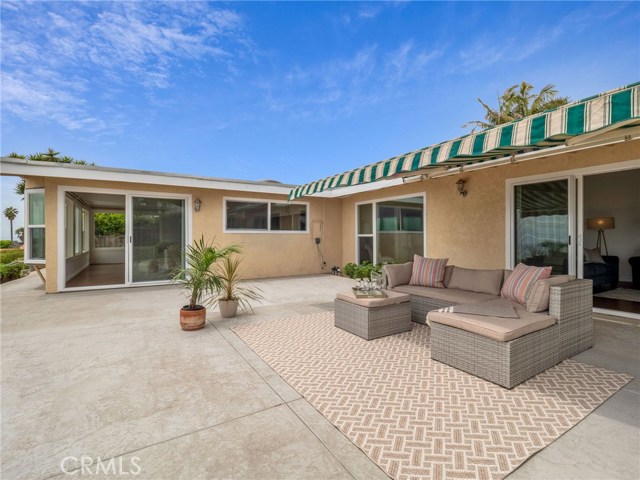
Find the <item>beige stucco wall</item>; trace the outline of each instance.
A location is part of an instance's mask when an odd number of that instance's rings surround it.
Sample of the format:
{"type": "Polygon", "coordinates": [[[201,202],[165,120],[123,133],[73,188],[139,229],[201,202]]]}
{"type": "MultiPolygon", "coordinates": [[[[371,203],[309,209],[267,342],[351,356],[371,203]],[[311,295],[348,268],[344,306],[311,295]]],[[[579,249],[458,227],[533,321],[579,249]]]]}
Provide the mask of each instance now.
{"type": "Polygon", "coordinates": [[[199,238],[202,233],[207,239],[215,236],[218,244],[243,243],[245,253],[242,274],[247,278],[299,275],[329,272],[333,265],[342,265],[355,260],[355,206],[357,202],[421,193],[426,194],[426,256],[450,258],[450,263],[472,268],[503,268],[505,264],[505,206],[506,180],[640,159],[640,141],[633,141],[603,147],[453,175],[360,194],[341,199],[305,198],[309,205],[309,233],[223,233],[223,197],[272,199],[284,201],[285,196],[177,187],[169,187],[119,182],[104,182],[32,177],[27,179],[27,188],[44,186],[46,190],[46,227],[47,292],[57,292],[58,250],[57,237],[58,225],[57,210],[59,185],[115,189],[125,193],[129,191],[188,194],[202,201],[201,212],[192,212],[192,238],[199,238]],[[320,247],[326,263],[323,268],[321,256],[315,244],[312,225],[322,222],[322,237],[320,247]],[[459,178],[465,179],[468,197],[460,197],[454,184],[459,178]]]}
{"type": "Polygon", "coordinates": [[[244,252],[244,258],[241,273],[247,278],[256,278],[313,274],[330,271],[332,265],[339,265],[342,257],[341,246],[341,212],[339,200],[325,199],[308,199],[310,216],[309,233],[223,233],[223,197],[272,199],[285,202],[286,197],[270,194],[258,194],[235,191],[225,191],[177,187],[159,186],[121,182],[106,182],[51,178],[41,179],[29,177],[26,185],[44,186],[46,202],[46,252],[47,282],[46,289],[49,293],[58,291],[58,189],[60,185],[78,187],[79,191],[84,187],[121,190],[125,193],[133,191],[163,193],[190,194],[194,200],[198,198],[203,202],[200,212],[192,212],[192,239],[198,239],[202,233],[207,240],[216,236],[216,243],[222,246],[231,243],[242,243],[244,252]],[[322,265],[322,258],[314,241],[311,225],[318,222],[322,223],[320,249],[327,264],[322,265]]]}
{"type": "Polygon", "coordinates": [[[451,264],[472,268],[505,268],[505,214],[506,180],[515,178],[570,170],[631,160],[640,159],[640,141],[633,141],[583,151],[463,173],[356,195],[343,199],[343,223],[342,264],[355,261],[355,204],[359,202],[416,193],[426,193],[427,224],[426,241],[427,246],[426,255],[433,257],[448,257],[451,264]],[[458,194],[455,183],[461,178],[466,181],[467,196],[463,197],[458,194]]]}

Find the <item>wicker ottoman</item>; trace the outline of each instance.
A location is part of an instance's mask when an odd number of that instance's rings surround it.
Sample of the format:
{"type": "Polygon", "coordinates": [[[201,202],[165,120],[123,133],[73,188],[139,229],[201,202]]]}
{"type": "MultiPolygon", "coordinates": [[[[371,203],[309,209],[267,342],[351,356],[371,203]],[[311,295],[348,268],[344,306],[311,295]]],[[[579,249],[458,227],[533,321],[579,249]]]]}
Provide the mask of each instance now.
{"type": "Polygon", "coordinates": [[[411,318],[410,295],[386,290],[387,298],[364,299],[356,298],[353,292],[346,292],[338,293],[335,300],[335,326],[368,340],[411,330],[412,326],[411,318]]]}

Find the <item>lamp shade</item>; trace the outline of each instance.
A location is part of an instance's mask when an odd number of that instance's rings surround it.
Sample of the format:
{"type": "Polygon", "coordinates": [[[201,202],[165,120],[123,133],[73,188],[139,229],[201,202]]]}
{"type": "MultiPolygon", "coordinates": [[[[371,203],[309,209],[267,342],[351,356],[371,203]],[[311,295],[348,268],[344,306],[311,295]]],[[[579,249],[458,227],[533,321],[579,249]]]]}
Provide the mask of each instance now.
{"type": "Polygon", "coordinates": [[[615,217],[596,217],[587,219],[587,229],[593,230],[597,230],[614,229],[615,227],[615,217]]]}

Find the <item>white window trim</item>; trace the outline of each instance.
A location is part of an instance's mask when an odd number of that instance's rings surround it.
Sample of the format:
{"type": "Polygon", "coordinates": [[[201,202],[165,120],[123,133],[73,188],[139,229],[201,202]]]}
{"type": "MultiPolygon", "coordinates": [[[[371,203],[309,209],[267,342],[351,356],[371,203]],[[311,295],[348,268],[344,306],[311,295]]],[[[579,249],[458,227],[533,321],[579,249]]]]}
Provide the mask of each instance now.
{"type": "Polygon", "coordinates": [[[294,201],[290,202],[284,200],[257,198],[231,197],[224,196],[222,204],[223,233],[234,234],[290,234],[297,235],[310,233],[311,213],[310,202],[294,201]],[[227,229],[227,201],[237,202],[262,203],[267,203],[267,229],[227,229]],[[271,214],[271,203],[280,204],[302,205],[306,206],[306,221],[305,230],[271,230],[270,224],[271,214]]]}
{"type": "Polygon", "coordinates": [[[373,264],[378,263],[377,254],[377,239],[376,220],[377,204],[384,202],[396,200],[400,200],[409,198],[422,197],[423,201],[423,255],[426,255],[427,249],[427,209],[426,192],[415,192],[417,193],[388,197],[356,202],[354,206],[355,210],[355,223],[354,227],[355,237],[355,257],[356,263],[360,264],[359,249],[359,237],[373,237],[373,264]],[[358,234],[358,206],[365,204],[372,204],[372,234],[358,234]]]}
{"type": "Polygon", "coordinates": [[[46,195],[42,206],[45,210],[45,224],[29,224],[29,195],[41,193],[45,195],[45,188],[36,188],[34,189],[29,189],[25,190],[24,207],[25,212],[24,219],[25,226],[24,229],[24,241],[25,263],[35,265],[43,265],[46,263],[46,195]],[[30,258],[31,251],[30,228],[43,228],[45,231],[45,259],[34,259],[30,258]]]}

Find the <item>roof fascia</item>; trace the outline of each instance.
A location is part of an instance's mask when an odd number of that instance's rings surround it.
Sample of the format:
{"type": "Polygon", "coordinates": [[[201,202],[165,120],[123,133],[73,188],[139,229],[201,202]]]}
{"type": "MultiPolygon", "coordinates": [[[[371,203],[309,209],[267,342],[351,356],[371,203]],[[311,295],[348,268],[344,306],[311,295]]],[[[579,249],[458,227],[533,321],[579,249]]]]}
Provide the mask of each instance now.
{"type": "Polygon", "coordinates": [[[46,162],[36,162],[20,159],[7,158],[3,157],[0,161],[0,175],[28,176],[120,182],[207,189],[287,195],[292,187],[288,185],[272,185],[268,184],[207,178],[201,177],[179,176],[168,174],[120,169],[112,169],[97,167],[89,168],[46,162]]]}

